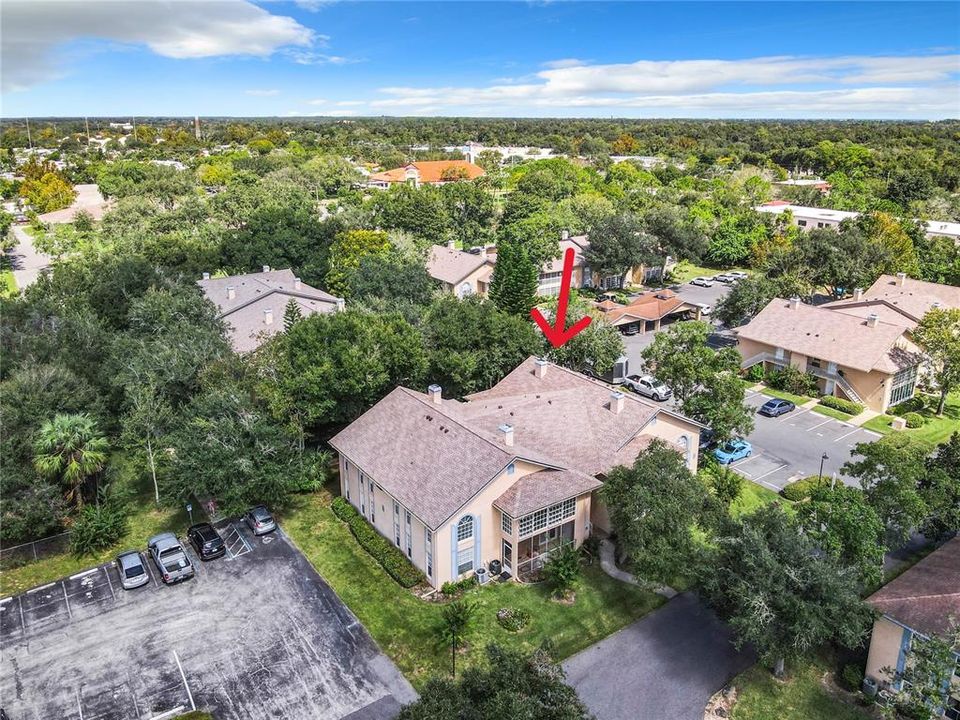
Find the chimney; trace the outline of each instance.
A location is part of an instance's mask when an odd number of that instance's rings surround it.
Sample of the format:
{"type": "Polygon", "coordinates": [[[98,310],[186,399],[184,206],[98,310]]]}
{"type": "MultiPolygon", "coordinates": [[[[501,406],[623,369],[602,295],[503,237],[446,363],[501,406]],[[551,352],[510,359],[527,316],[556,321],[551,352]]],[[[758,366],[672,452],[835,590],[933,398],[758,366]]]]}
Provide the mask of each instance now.
{"type": "Polygon", "coordinates": [[[263,311],[264,315],[264,324],[269,325],[273,324],[273,314],[272,309],[266,309],[263,311]]]}
{"type": "Polygon", "coordinates": [[[202,275],[202,279],[205,280],[209,280],[210,278],[210,273],[208,272],[203,272],[202,275]]]}
{"type": "Polygon", "coordinates": [[[267,273],[271,271],[271,269],[269,265],[263,265],[262,267],[262,271],[265,273],[267,273]]]}
{"type": "Polygon", "coordinates": [[[294,290],[300,290],[301,288],[301,280],[298,276],[294,278],[293,286],[294,290]]]}
{"type": "Polygon", "coordinates": [[[561,240],[568,240],[570,235],[569,230],[565,229],[561,231],[561,240]]]}
{"type": "Polygon", "coordinates": [[[509,446],[513,446],[514,442],[514,429],[512,425],[508,424],[501,424],[498,429],[502,434],[505,445],[509,446]]]}
{"type": "Polygon", "coordinates": [[[861,288],[856,288],[854,289],[853,298],[855,300],[861,300],[863,295],[863,289],[861,288]]]}
{"type": "Polygon", "coordinates": [[[228,286],[227,289],[227,299],[230,300],[235,299],[236,294],[235,291],[235,287],[233,286],[228,286]]]}
{"type": "Polygon", "coordinates": [[[434,404],[439,405],[442,403],[442,389],[440,385],[436,384],[431,384],[428,388],[428,393],[430,398],[434,404]]]}
{"type": "Polygon", "coordinates": [[[942,302],[936,301],[931,304],[931,309],[937,309],[941,307],[941,303],[942,302]]]}
{"type": "Polygon", "coordinates": [[[876,327],[879,319],[877,313],[872,313],[867,316],[866,322],[867,326],[872,328],[876,327]]]}
{"type": "Polygon", "coordinates": [[[800,297],[792,297],[789,301],[789,305],[790,309],[795,310],[799,309],[801,302],[800,297]]]}
{"type": "Polygon", "coordinates": [[[619,391],[615,391],[610,394],[610,408],[615,414],[619,414],[622,412],[624,405],[624,394],[619,391]]]}
{"type": "Polygon", "coordinates": [[[902,272],[896,273],[897,281],[897,286],[903,287],[905,283],[906,277],[906,273],[902,272]]]}
{"type": "Polygon", "coordinates": [[[535,360],[535,374],[538,379],[541,379],[545,376],[549,362],[545,359],[539,358],[535,360]]]}

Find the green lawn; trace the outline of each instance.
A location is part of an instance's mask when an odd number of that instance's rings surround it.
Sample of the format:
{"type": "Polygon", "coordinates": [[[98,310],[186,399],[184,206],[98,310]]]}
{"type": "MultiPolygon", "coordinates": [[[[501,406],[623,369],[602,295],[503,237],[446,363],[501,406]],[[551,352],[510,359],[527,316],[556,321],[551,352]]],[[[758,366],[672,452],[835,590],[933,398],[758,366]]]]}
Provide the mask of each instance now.
{"type": "Polygon", "coordinates": [[[820,661],[805,661],[800,664],[787,665],[788,677],[785,681],[777,681],[769,670],[761,664],[753,666],[732,681],[739,691],[731,715],[732,720],[867,720],[871,717],[863,710],[848,703],[828,690],[822,681],[828,668],[820,661]]]}
{"type": "Polygon", "coordinates": [[[765,385],[760,392],[769,396],[794,402],[798,407],[814,399],[808,396],[796,395],[788,392],[775,389],[765,385]]]}
{"type": "MultiPolygon", "coordinates": [[[[919,413],[928,420],[922,427],[913,429],[906,429],[899,431],[913,439],[928,443],[932,446],[946,441],[953,432],[960,431],[960,391],[955,391],[948,396],[943,416],[936,416],[936,399],[929,397],[927,407],[919,413]]],[[[890,415],[880,415],[863,424],[863,428],[883,434],[894,432],[890,425],[894,417],[890,415]]]]}
{"type": "Polygon", "coordinates": [[[833,408],[819,404],[818,404],[812,408],[812,411],[844,422],[849,420],[854,416],[833,408]]]}
{"type": "Polygon", "coordinates": [[[730,508],[731,515],[735,517],[750,513],[762,506],[775,501],[779,502],[786,511],[793,513],[793,503],[782,497],[777,493],[750,480],[744,479],[739,497],[732,504],[730,508]]]}
{"type": "Polygon", "coordinates": [[[750,272],[748,268],[729,268],[725,269],[708,267],[695,265],[684,260],[679,262],[669,274],[669,280],[671,284],[682,284],[697,276],[713,276],[720,273],[733,271],[750,272]]]}
{"type": "MultiPolygon", "coordinates": [[[[441,604],[421,600],[397,585],[367,553],[360,548],[345,524],[336,519],[329,507],[331,496],[326,492],[300,496],[292,507],[281,516],[285,531],[411,682],[420,688],[430,675],[450,672],[450,650],[438,641],[441,604]]],[[[551,601],[544,585],[492,584],[472,590],[469,595],[478,603],[477,629],[461,663],[473,663],[481,659],[483,646],[491,642],[529,650],[550,637],[560,658],[570,656],[665,603],[662,597],[610,578],[596,566],[588,566],[577,591],[575,604],[567,606],[551,601]],[[496,623],[497,609],[508,606],[528,610],[532,622],[517,634],[507,632],[496,623]]]]}
{"type": "Polygon", "coordinates": [[[168,531],[183,533],[189,524],[185,510],[176,511],[166,508],[156,508],[153,499],[152,483],[148,476],[140,477],[138,471],[139,465],[127,456],[116,455],[110,459],[112,463],[123,464],[122,482],[129,482],[136,491],[133,511],[128,524],[128,530],[123,540],[114,547],[93,555],[89,555],[79,558],[70,553],[54,555],[22,566],[0,571],[0,596],[15,594],[75,573],[111,559],[120,551],[132,548],[145,548],[148,538],[156,533],[168,531]]]}
{"type": "Polygon", "coordinates": [[[12,270],[6,269],[2,269],[0,272],[0,297],[11,297],[17,294],[18,290],[17,285],[12,270]]]}

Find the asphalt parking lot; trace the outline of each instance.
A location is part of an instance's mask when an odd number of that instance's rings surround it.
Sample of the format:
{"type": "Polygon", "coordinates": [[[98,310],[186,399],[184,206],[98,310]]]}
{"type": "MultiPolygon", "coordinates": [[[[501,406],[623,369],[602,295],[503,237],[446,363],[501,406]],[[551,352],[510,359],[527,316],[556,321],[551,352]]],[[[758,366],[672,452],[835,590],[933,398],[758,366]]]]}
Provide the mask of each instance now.
{"type": "MultiPolygon", "coordinates": [[[[825,477],[832,477],[835,472],[838,479],[849,485],[858,486],[857,481],[840,473],[840,467],[852,457],[853,447],[859,443],[871,442],[879,438],[878,434],[803,408],[798,409],[776,418],[755,415],[755,429],[747,438],[753,447],[753,455],[730,465],[746,478],[777,491],[799,478],[818,474],[821,456],[826,453],[829,458],[824,461],[823,472],[825,477]]],[[[749,391],[745,402],[758,409],[771,396],[749,391]]]]}
{"type": "Polygon", "coordinates": [[[186,546],[197,571],[195,578],[174,586],[163,586],[149,560],[150,583],[136,590],[122,591],[114,564],[100,566],[0,602],[0,696],[9,720],[143,720],[165,718],[196,708],[211,710],[219,720],[324,718],[358,720],[393,718],[401,704],[415,700],[415,693],[390,660],[384,656],[360,624],[281,531],[255,539],[244,525],[228,524],[219,529],[229,548],[229,556],[201,564],[190,547],[186,546]]]}

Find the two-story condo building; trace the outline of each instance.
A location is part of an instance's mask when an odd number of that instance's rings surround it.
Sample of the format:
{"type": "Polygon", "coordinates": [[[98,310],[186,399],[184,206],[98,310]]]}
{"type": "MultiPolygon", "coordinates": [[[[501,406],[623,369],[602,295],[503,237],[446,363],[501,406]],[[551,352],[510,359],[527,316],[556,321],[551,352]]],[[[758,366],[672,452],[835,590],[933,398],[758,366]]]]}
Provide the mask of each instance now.
{"type": "Polygon", "coordinates": [[[497,563],[502,571],[519,580],[535,577],[553,550],[567,543],[579,544],[595,530],[609,531],[608,513],[594,495],[606,473],[615,466],[629,464],[657,437],[668,443],[684,456],[691,470],[696,470],[700,424],[633,395],[626,395],[598,381],[531,356],[494,387],[459,400],[443,398],[440,386],[431,386],[427,395],[400,386],[329,441],[340,455],[341,493],[378,531],[402,550],[435,588],[497,563]]]}

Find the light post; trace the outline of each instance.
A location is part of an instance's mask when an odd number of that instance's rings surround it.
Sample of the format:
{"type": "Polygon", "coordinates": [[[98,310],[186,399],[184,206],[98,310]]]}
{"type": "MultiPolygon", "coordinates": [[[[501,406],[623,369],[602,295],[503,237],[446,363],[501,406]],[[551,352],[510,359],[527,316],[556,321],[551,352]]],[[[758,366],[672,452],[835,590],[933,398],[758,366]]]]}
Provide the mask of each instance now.
{"type": "Polygon", "coordinates": [[[822,478],[824,462],[825,460],[829,459],[828,455],[824,452],[821,457],[820,461],[820,465],[818,479],[818,485],[822,484],[822,478]]]}
{"type": "Polygon", "coordinates": [[[189,515],[191,527],[193,525],[192,508],[192,503],[187,503],[186,505],[186,509],[189,515]]]}

